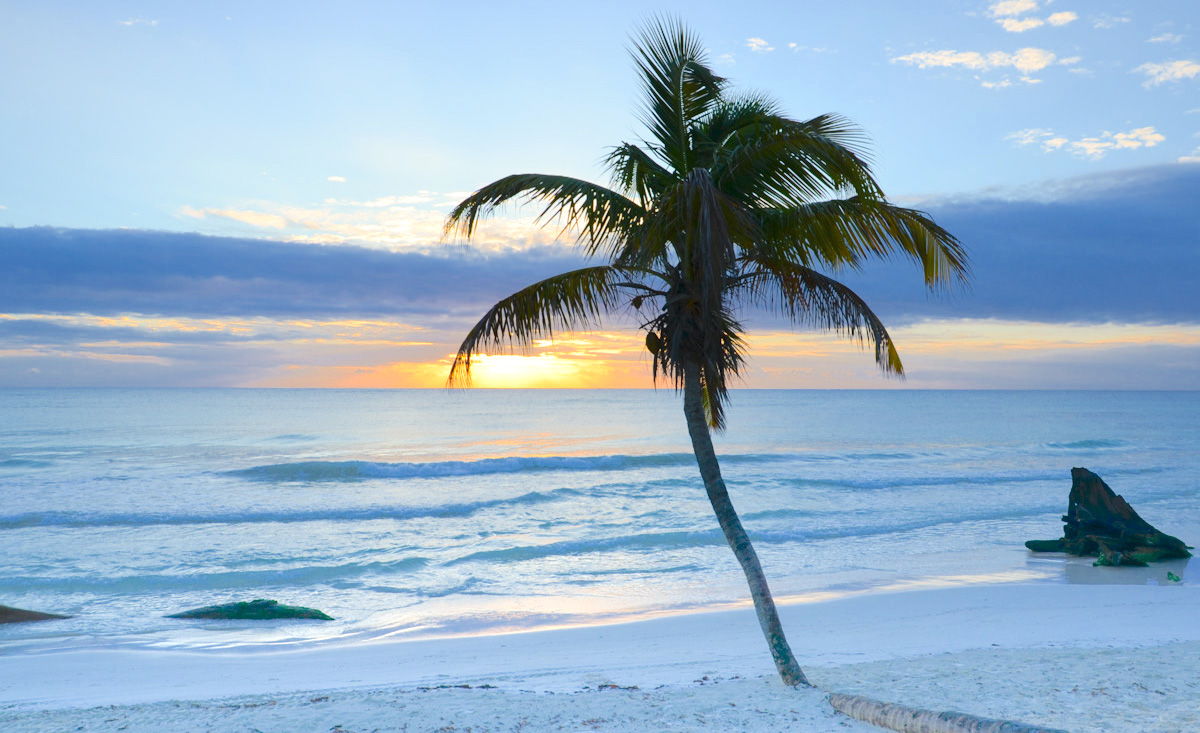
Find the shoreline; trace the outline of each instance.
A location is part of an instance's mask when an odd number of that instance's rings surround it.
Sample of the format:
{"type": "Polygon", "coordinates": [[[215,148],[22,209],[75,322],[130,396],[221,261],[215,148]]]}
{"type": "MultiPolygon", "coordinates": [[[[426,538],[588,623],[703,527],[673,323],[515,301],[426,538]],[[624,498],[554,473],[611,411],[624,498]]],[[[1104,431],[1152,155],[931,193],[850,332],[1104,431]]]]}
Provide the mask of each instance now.
{"type": "MultiPolygon", "coordinates": [[[[159,716],[144,729],[188,729],[190,705],[198,705],[216,716],[287,713],[300,729],[326,713],[309,699],[327,697],[348,710],[374,709],[399,695],[410,701],[426,700],[403,715],[434,715],[454,695],[530,719],[550,708],[529,701],[586,693],[609,701],[614,713],[644,704],[648,715],[666,705],[709,711],[708,719],[736,723],[710,706],[732,694],[764,707],[792,705],[820,725],[826,706],[819,694],[791,695],[777,680],[752,610],[743,608],[596,626],[431,640],[379,640],[346,646],[276,651],[193,652],[151,649],[68,650],[0,657],[0,722],[44,720],[36,731],[82,725],[121,706],[125,716],[159,716]]],[[[937,709],[972,706],[966,713],[1023,719],[1003,709],[1007,705],[1038,717],[1023,721],[1051,725],[1046,716],[1075,716],[1110,705],[1112,719],[1135,720],[1145,696],[1169,717],[1181,715],[1174,698],[1195,699],[1200,662],[1200,589],[1190,586],[1038,584],[974,585],[861,595],[821,602],[783,605],[780,612],[797,656],[816,684],[829,689],[937,709]],[[1137,668],[1155,664],[1167,670],[1139,680],[1137,668]],[[1095,677],[1121,673],[1129,679],[1106,686],[1095,677]],[[1018,694],[1022,686],[1045,697],[1018,694]],[[1025,679],[1033,668],[1041,681],[1025,679]],[[1128,699],[1112,700],[1117,689],[1128,699]]]]}

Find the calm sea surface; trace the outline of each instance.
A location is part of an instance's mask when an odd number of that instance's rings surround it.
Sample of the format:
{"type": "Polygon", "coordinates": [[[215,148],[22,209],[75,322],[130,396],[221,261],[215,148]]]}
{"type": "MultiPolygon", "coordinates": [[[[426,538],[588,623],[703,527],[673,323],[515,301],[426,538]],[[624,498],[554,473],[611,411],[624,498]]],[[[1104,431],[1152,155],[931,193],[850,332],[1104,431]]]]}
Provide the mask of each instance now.
{"type": "MultiPolygon", "coordinates": [[[[712,517],[687,440],[680,397],[664,391],[207,390],[0,390],[0,604],[77,615],[69,621],[0,627],[0,650],[14,653],[77,645],[129,644],[195,648],[347,642],[581,623],[744,602],[745,582],[712,517]],[[323,609],[336,622],[216,622],[168,620],[163,615],[199,606],[261,597],[323,609]]],[[[733,394],[728,431],[716,441],[727,483],[779,598],[813,599],[848,593],[979,582],[1119,582],[1168,584],[1167,569],[1092,569],[1089,561],[1027,554],[1023,541],[1059,537],[1074,465],[1098,473],[1151,524],[1200,545],[1200,392],[737,391],[733,394]]],[[[1197,582],[1196,568],[1181,561],[1168,566],[1187,583],[1197,582]]]]}

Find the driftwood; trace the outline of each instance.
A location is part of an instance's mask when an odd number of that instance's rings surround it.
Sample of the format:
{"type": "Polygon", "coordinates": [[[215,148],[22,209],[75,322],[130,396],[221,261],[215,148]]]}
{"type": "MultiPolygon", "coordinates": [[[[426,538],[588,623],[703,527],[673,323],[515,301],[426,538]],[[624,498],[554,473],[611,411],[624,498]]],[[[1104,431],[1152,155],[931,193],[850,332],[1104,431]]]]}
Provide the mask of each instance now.
{"type": "Polygon", "coordinates": [[[896,704],[885,703],[859,696],[834,693],[829,696],[830,704],[839,712],[870,724],[906,733],[1068,733],[1062,730],[1045,728],[1009,721],[989,719],[956,712],[938,712],[918,709],[896,704]]]}
{"type": "Polygon", "coordinates": [[[63,619],[70,618],[69,616],[33,611],[0,605],[0,624],[40,621],[63,619]]]}
{"type": "Polygon", "coordinates": [[[1159,560],[1191,557],[1190,548],[1179,539],[1161,532],[1142,519],[1122,497],[1115,494],[1100,477],[1084,468],[1072,468],[1072,486],[1069,498],[1068,512],[1064,517],[1064,535],[1063,539],[1043,541],[1035,540],[1026,542],[1027,549],[1037,552],[1062,552],[1078,556],[1097,557],[1096,565],[1124,565],[1143,566],[1159,560]]]}
{"type": "Polygon", "coordinates": [[[167,618],[187,619],[258,620],[282,619],[291,618],[325,620],[334,620],[330,616],[317,609],[279,604],[277,600],[257,599],[249,602],[239,602],[199,608],[167,616],[167,618]]]}

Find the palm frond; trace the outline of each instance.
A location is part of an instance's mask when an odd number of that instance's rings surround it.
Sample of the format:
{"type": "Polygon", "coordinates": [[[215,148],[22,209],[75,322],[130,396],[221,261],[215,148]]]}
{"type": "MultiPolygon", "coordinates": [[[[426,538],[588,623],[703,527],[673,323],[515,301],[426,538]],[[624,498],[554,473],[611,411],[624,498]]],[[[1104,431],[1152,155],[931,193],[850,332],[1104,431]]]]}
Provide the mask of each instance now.
{"type": "Polygon", "coordinates": [[[758,210],[763,239],[756,247],[773,258],[786,257],[810,266],[818,262],[833,268],[849,267],[858,268],[867,257],[886,258],[900,253],[921,265],[926,283],[931,288],[964,284],[969,273],[968,256],[961,242],[922,211],[896,206],[884,201],[851,197],[779,209],[758,210]]]}
{"type": "Polygon", "coordinates": [[[637,229],[646,219],[646,209],[620,193],[599,185],[573,177],[538,174],[518,174],[507,176],[479,189],[456,206],[448,216],[444,229],[445,236],[459,236],[467,240],[474,235],[480,222],[489,217],[500,207],[510,202],[521,204],[539,203],[544,205],[536,219],[538,225],[555,221],[561,223],[563,232],[570,230],[578,233],[578,240],[589,257],[601,252],[611,255],[618,253],[631,232],[637,229]]]}
{"type": "Polygon", "coordinates": [[[780,116],[764,116],[744,118],[742,126],[732,131],[725,139],[725,153],[714,158],[713,174],[722,188],[750,205],[762,205],[786,208],[841,195],[848,190],[863,198],[882,199],[882,191],[870,172],[869,163],[858,151],[860,137],[866,138],[851,125],[832,115],[824,115],[801,123],[780,116]]]}
{"type": "Polygon", "coordinates": [[[473,356],[494,349],[506,350],[527,348],[536,340],[552,340],[556,331],[567,331],[595,326],[602,315],[612,311],[621,304],[620,290],[640,286],[635,282],[644,275],[636,270],[605,265],[579,269],[560,274],[531,285],[502,300],[492,307],[470,331],[460,347],[452,364],[448,381],[452,385],[469,384],[473,356]]]}
{"type": "Polygon", "coordinates": [[[748,271],[731,281],[730,289],[756,305],[773,309],[796,322],[849,336],[872,345],[877,363],[885,373],[903,375],[903,366],[891,338],[883,324],[862,298],[847,286],[817,271],[787,260],[748,256],[744,261],[748,271]]]}
{"type": "Polygon", "coordinates": [[[676,182],[675,176],[638,145],[625,143],[611,150],[605,161],[615,184],[627,195],[636,196],[643,207],[649,207],[664,189],[676,182]]]}
{"type": "Polygon", "coordinates": [[[691,170],[692,148],[690,144],[690,128],[696,120],[706,114],[719,99],[725,80],[713,72],[706,62],[706,54],[702,41],[681,23],[667,18],[660,18],[647,23],[635,37],[631,54],[640,75],[646,100],[641,119],[658,143],[652,150],[678,174],[685,175],[691,170]]]}

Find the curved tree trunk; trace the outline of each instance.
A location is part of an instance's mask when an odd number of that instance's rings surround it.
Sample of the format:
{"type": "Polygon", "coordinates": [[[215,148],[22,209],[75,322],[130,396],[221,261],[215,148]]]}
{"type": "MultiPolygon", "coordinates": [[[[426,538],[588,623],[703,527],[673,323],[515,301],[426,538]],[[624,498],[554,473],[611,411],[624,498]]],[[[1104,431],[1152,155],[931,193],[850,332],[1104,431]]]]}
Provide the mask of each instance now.
{"type": "Polygon", "coordinates": [[[699,366],[695,364],[687,364],[684,368],[684,410],[694,451],[709,499],[725,537],[745,573],[760,625],[765,636],[779,673],[785,684],[792,686],[806,686],[810,684],[796,661],[786,639],[760,562],[732,504],[722,477],[704,412],[699,366]]]}

